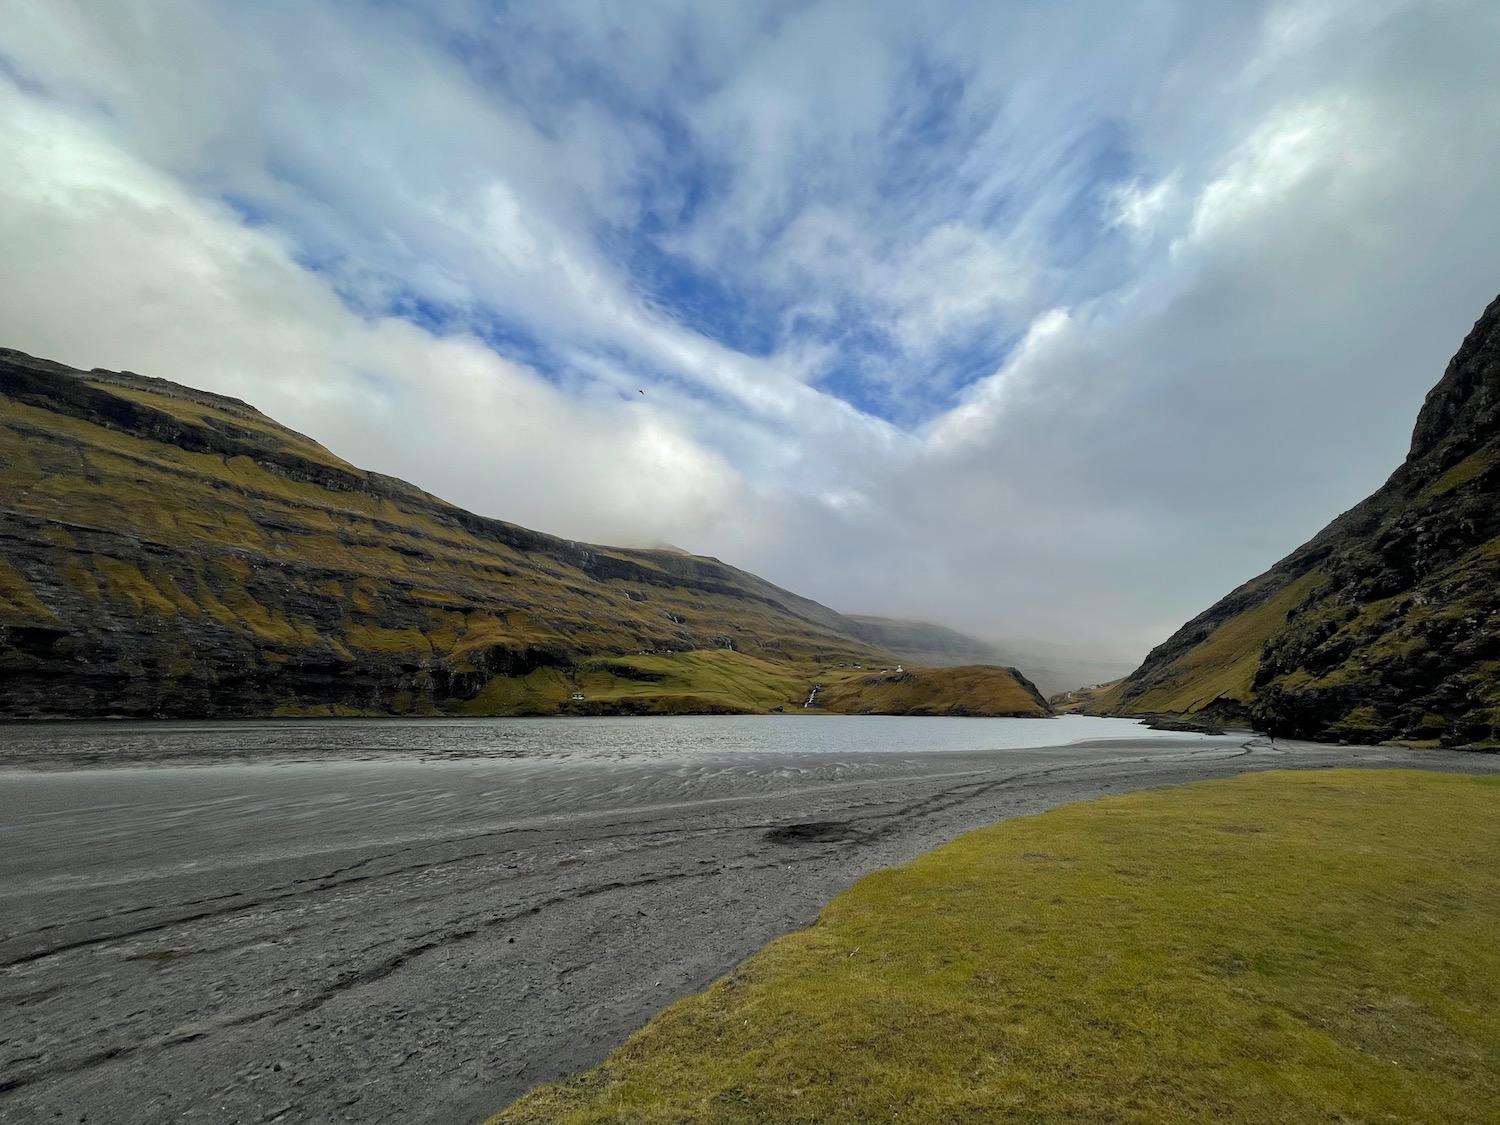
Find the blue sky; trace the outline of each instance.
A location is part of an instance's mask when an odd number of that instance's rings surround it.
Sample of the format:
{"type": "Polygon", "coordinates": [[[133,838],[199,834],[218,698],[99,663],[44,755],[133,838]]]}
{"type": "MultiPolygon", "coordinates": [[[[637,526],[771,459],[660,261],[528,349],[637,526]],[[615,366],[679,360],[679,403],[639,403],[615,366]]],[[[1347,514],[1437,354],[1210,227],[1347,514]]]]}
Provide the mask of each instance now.
{"type": "MultiPolygon", "coordinates": [[[[882,84],[845,99],[835,83],[812,97],[851,116],[819,121],[814,104],[788,122],[762,121],[754,90],[735,106],[728,124],[713,120],[715,103],[735,94],[715,58],[733,49],[777,55],[776,26],[797,51],[830,28],[787,26],[820,15],[817,9],[768,10],[746,29],[704,29],[690,18],[666,19],[654,57],[662,69],[643,79],[641,57],[609,49],[624,29],[512,5],[335,7],[321,34],[336,43],[363,36],[425,52],[429,65],[470,83],[471,96],[530,135],[528,147],[586,149],[602,131],[628,140],[591,182],[549,183],[544,220],[566,225],[631,296],[654,315],[741,354],[762,358],[816,350],[820,356],[801,376],[811,385],[882,421],[913,429],[953,406],[967,387],[996,371],[1038,309],[1087,300],[1128,281],[1129,238],[1113,220],[1113,199],[1140,174],[1127,123],[1087,103],[1046,109],[1049,142],[1034,153],[1006,119],[1013,91],[985,90],[976,61],[929,41],[943,21],[893,18],[878,33],[882,84]],[[941,278],[944,258],[975,239],[1011,279],[1004,292],[988,293],[989,277],[941,278]],[[735,136],[771,131],[783,175],[743,208],[760,168],[746,166],[735,136]],[[871,290],[872,270],[898,275],[917,256],[926,270],[915,285],[871,290]],[[956,235],[923,257],[929,239],[949,229],[956,235]],[[992,151],[995,164],[976,164],[977,151],[992,151]],[[932,318],[938,301],[955,311],[932,318]]],[[[435,333],[480,331],[493,346],[565,387],[590,378],[549,348],[474,267],[393,225],[384,200],[350,200],[347,161],[351,156],[401,188],[410,177],[400,166],[404,145],[442,139],[443,122],[392,123],[388,96],[327,110],[333,91],[282,92],[262,105],[262,181],[218,186],[247,221],[277,223],[303,247],[303,262],[328,273],[358,307],[369,310],[368,286],[389,291],[374,310],[408,318],[435,333]]],[[[472,182],[505,169],[503,152],[464,153],[464,133],[453,129],[443,161],[472,182]]],[[[287,12],[272,5],[235,10],[235,31],[274,44],[285,31],[287,12]]],[[[645,357],[632,371],[636,379],[681,381],[681,373],[645,357]]]]}
{"type": "MultiPolygon", "coordinates": [[[[533,158],[592,162],[586,181],[539,176],[538,194],[517,202],[546,212],[536,218],[563,226],[649,312],[743,355],[819,352],[801,379],[877,418],[912,429],[952,406],[966,387],[996,371],[1033,316],[1056,304],[1090,300],[1129,281],[1130,238],[1113,219],[1115,195],[1142,174],[1129,124],[1088,99],[986,87],[975,53],[956,54],[934,41],[945,21],[896,17],[849,46],[849,55],[879,55],[879,82],[846,94],[835,56],[829,88],[809,90],[806,104],[766,109],[785,52],[799,57],[836,22],[813,6],[774,11],[735,33],[667,19],[649,80],[640,73],[646,59],[609,49],[623,29],[553,17],[544,25],[524,6],[377,6],[334,9],[325,36],[361,35],[412,46],[471,82],[470,95],[523,131],[533,158]],[[744,91],[713,69],[719,55],[748,51],[744,91]],[[979,274],[943,277],[950,258],[979,258],[979,274]],[[591,150],[603,133],[620,145],[604,162],[591,150]],[[764,164],[748,161],[741,138],[765,146],[764,164]],[[765,54],[766,77],[756,74],[755,51],[765,54]],[[758,184],[767,164],[778,176],[758,184]]],[[[563,356],[540,350],[506,297],[452,246],[446,255],[384,209],[391,201],[349,198],[349,156],[424,199],[443,190],[400,168],[404,144],[446,139],[443,163],[472,184],[506,166],[503,150],[465,153],[464,130],[422,118],[393,124],[387,97],[340,107],[321,122],[330,92],[269,98],[260,117],[265,181],[235,186],[229,197],[251,217],[272,217],[306,247],[308,262],[357,270],[361,286],[384,283],[395,295],[384,309],[441,332],[518,319],[520,357],[563,385],[580,377],[563,356]]],[[[259,6],[237,12],[237,31],[274,43],[284,30],[285,10],[259,6]]],[[[646,361],[646,378],[673,380],[682,374],[646,361]]],[[[1169,36],[1156,48],[1166,66],[1181,47],[1169,36]]]]}
{"type": "Polygon", "coordinates": [[[1500,12],[1476,0],[998,3],[501,3],[478,0],[139,0],[0,0],[0,153],[17,172],[0,189],[0,342],[74,363],[136,369],[240,395],[366,466],[401,475],[470,508],[584,539],[680,545],[723,557],[845,610],[925,616],[984,634],[1127,661],[1379,484],[1400,457],[1417,404],[1499,283],[1500,12]]]}

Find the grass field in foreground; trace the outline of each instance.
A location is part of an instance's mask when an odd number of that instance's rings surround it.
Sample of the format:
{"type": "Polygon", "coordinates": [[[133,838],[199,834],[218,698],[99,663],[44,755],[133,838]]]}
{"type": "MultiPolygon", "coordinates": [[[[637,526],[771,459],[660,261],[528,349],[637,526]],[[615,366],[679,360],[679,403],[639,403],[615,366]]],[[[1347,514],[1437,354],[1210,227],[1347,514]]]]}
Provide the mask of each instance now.
{"type": "Polygon", "coordinates": [[[1500,1122],[1500,780],[1387,770],[1265,774],[1105,798],[974,832],[909,864],[865,878],[826,907],[814,926],[776,941],[705,992],[670,1007],[593,1072],[529,1093],[493,1122],[1298,1122],[1500,1122]]]}

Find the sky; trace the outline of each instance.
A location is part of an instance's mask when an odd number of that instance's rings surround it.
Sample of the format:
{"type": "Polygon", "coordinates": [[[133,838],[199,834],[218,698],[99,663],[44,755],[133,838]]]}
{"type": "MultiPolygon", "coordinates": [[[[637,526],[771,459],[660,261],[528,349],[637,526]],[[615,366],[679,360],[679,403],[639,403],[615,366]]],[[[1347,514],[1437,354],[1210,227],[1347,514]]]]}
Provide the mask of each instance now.
{"type": "Polygon", "coordinates": [[[1183,622],[1293,549],[1381,483],[1402,459],[1421,400],[1500,284],[1500,8],[1490,0],[1100,0],[656,2],[441,0],[0,0],[0,344],[79,366],[135,370],[243,398],[360,466],[402,477],[468,509],[582,541],[681,548],[718,557],[843,611],[922,618],[1001,642],[1132,665],[1183,622]]]}

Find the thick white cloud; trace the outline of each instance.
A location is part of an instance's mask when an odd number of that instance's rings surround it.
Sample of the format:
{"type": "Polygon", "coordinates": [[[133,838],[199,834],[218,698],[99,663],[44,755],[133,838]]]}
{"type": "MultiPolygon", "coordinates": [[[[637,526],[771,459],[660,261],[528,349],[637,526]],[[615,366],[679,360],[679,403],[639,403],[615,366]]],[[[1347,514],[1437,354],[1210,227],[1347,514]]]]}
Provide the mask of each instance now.
{"type": "Polygon", "coordinates": [[[470,338],[438,339],[400,319],[360,317],[346,308],[324,279],[300,267],[278,236],[243,226],[228,209],[202,202],[59,112],[0,88],[0,160],[12,173],[0,179],[0,336],[11,346],[78,366],[132,369],[245,399],[361,466],[404,477],[463,505],[566,535],[647,543],[707,532],[743,502],[744,485],[723,459],[693,440],[674,416],[650,403],[629,400],[580,403],[470,338]]]}
{"type": "Polygon", "coordinates": [[[1040,638],[1129,659],[1375,487],[1400,458],[1419,400],[1500,281],[1499,10],[1480,0],[1304,0],[1214,7],[1158,0],[1054,6],[864,3],[499,7],[471,0],[426,3],[0,0],[0,342],[84,366],[129,367],[242,396],[362,465],[397,474],[474,509],[583,539],[677,543],[731,560],[842,609],[920,615],[997,638],[1040,638]]]}

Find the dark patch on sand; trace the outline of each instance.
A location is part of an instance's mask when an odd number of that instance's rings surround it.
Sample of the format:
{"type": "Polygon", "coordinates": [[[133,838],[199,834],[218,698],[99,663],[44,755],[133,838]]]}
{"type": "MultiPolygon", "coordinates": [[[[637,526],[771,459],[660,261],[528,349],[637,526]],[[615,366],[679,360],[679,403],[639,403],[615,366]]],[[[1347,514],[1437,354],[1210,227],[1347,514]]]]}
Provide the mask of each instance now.
{"type": "Polygon", "coordinates": [[[776,826],[765,833],[765,839],[770,842],[787,845],[796,845],[812,843],[830,843],[854,841],[861,838],[862,833],[846,821],[816,821],[776,826]]]}

